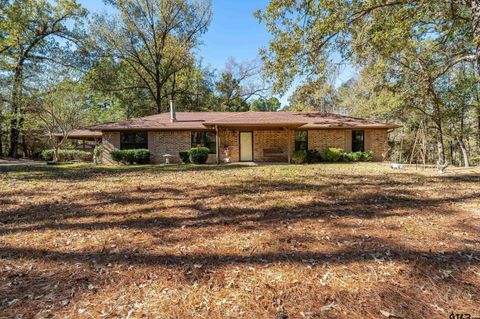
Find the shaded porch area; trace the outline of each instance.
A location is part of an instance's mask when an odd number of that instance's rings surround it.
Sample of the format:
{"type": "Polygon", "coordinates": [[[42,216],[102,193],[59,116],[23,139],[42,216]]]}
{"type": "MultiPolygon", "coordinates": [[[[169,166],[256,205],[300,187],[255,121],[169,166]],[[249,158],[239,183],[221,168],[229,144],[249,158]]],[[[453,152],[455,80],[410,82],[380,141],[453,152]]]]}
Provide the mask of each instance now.
{"type": "MultiPolygon", "coordinates": [[[[74,145],[74,149],[85,151],[93,151],[96,145],[102,143],[102,131],[96,131],[85,129],[79,129],[72,131],[69,135],[68,133],[67,139],[74,145]]],[[[55,134],[55,137],[59,140],[65,137],[61,134],[55,134]]]]}
{"type": "Polygon", "coordinates": [[[290,163],[295,146],[295,129],[300,125],[294,124],[286,126],[270,126],[250,127],[226,126],[216,127],[217,145],[216,163],[229,163],[242,162],[254,164],[258,163],[290,163]]]}

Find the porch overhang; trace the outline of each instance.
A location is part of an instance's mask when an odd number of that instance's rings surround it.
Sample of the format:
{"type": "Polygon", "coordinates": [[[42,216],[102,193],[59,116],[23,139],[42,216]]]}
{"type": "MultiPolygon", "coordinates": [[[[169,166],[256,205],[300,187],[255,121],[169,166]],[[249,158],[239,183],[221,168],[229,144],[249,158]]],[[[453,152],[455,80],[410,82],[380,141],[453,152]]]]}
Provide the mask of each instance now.
{"type": "MultiPolygon", "coordinates": [[[[83,129],[79,129],[71,132],[67,137],[67,139],[77,140],[92,141],[97,141],[102,139],[102,132],[100,131],[95,131],[83,129]]],[[[58,139],[59,139],[63,138],[63,134],[57,133],[53,135],[58,139]]]]}

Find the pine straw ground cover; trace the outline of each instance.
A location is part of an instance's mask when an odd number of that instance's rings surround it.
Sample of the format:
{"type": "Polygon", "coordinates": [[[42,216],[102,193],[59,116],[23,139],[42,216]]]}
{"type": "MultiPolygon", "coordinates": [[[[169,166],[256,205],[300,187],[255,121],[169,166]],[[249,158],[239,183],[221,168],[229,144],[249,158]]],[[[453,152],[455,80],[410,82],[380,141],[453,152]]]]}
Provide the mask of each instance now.
{"type": "Polygon", "coordinates": [[[162,166],[101,168],[87,165],[11,167],[0,168],[0,318],[292,318],[448,318],[452,312],[480,316],[480,174],[473,172],[441,175],[411,171],[393,171],[379,164],[331,165],[322,164],[305,166],[222,167],[162,166]]]}

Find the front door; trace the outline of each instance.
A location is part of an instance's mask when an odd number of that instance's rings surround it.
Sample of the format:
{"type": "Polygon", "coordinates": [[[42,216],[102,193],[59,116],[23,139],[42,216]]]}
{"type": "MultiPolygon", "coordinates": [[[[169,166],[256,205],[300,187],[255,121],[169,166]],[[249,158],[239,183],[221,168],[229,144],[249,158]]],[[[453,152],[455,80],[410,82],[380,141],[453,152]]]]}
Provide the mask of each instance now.
{"type": "Polygon", "coordinates": [[[253,132],[240,132],[240,161],[253,161],[253,132]]]}

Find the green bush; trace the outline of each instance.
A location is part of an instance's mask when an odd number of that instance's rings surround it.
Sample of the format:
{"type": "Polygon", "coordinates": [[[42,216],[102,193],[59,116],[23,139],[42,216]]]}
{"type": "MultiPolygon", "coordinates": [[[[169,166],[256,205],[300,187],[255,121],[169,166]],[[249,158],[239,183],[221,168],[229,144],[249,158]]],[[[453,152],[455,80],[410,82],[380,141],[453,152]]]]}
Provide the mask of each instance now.
{"type": "Polygon", "coordinates": [[[119,162],[123,162],[124,160],[124,152],[120,150],[114,150],[110,152],[110,156],[113,161],[119,162]]]}
{"type": "Polygon", "coordinates": [[[343,155],[344,151],[342,149],[336,148],[328,148],[325,152],[324,157],[326,162],[337,162],[343,159],[344,156],[343,155]]]}
{"type": "Polygon", "coordinates": [[[150,154],[149,150],[145,149],[136,149],[138,150],[134,150],[134,162],[138,164],[148,164],[150,161],[150,154]]]}
{"type": "Polygon", "coordinates": [[[125,164],[148,164],[150,160],[150,152],[146,149],[130,149],[128,150],[114,150],[110,152],[110,157],[111,155],[112,160],[125,164]]]}
{"type": "Polygon", "coordinates": [[[53,159],[54,151],[52,150],[43,150],[41,153],[41,157],[46,161],[53,161],[53,159]]]}
{"type": "Polygon", "coordinates": [[[179,156],[181,160],[184,164],[189,164],[190,162],[189,155],[189,151],[181,151],[180,153],[179,151],[179,156]]]}
{"type": "Polygon", "coordinates": [[[344,151],[342,160],[346,162],[357,162],[361,161],[363,156],[363,152],[358,151],[356,152],[345,152],[344,151]]]}
{"type": "Polygon", "coordinates": [[[336,148],[329,148],[325,153],[325,161],[330,162],[352,162],[369,161],[373,161],[373,154],[371,151],[363,152],[359,151],[355,152],[344,152],[343,150],[336,148]]]}
{"type": "Polygon", "coordinates": [[[305,159],[307,163],[318,163],[322,161],[322,158],[320,152],[317,150],[307,150],[306,153],[306,159],[305,159]]]}
{"type": "Polygon", "coordinates": [[[189,150],[189,159],[191,163],[198,164],[204,164],[208,160],[209,150],[208,148],[204,147],[194,147],[189,150]]]}
{"type": "Polygon", "coordinates": [[[298,150],[293,153],[291,161],[295,164],[302,164],[306,162],[307,152],[304,150],[298,150]]]}
{"type": "Polygon", "coordinates": [[[373,155],[372,151],[367,151],[365,152],[361,152],[362,154],[360,155],[362,155],[360,160],[363,161],[372,161],[373,159],[373,155]]]}
{"type": "MultiPolygon", "coordinates": [[[[93,160],[93,156],[92,153],[84,151],[78,150],[70,150],[66,149],[68,150],[59,150],[58,153],[58,161],[60,162],[75,161],[83,161],[88,162],[93,160]]],[[[54,159],[54,150],[44,150],[41,154],[42,158],[47,161],[53,161],[54,159]]]]}

